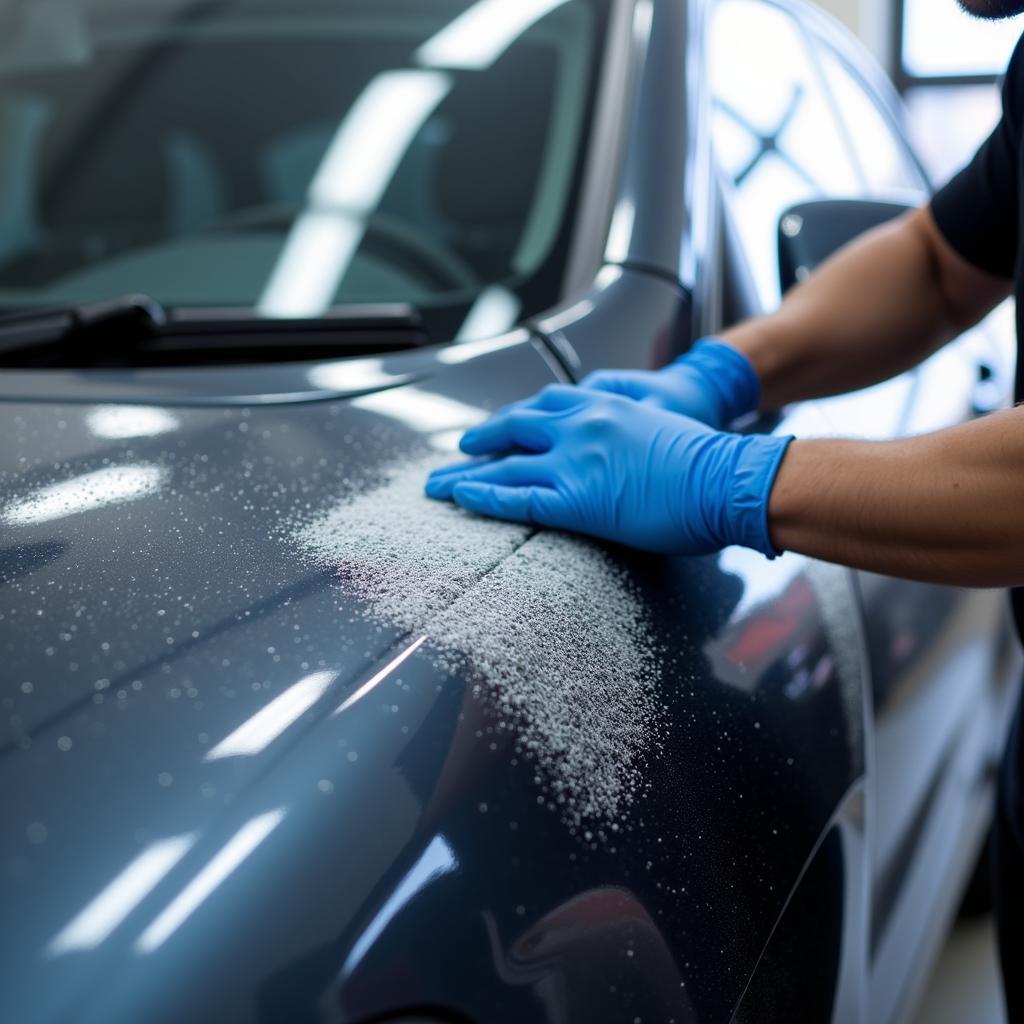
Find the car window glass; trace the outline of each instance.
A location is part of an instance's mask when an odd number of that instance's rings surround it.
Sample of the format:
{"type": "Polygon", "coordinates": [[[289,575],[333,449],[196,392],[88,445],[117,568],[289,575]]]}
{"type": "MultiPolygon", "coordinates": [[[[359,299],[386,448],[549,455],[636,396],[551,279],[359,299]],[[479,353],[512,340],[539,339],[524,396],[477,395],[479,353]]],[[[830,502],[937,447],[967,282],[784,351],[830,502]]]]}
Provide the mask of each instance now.
{"type": "Polygon", "coordinates": [[[559,299],[609,0],[305,0],[236,0],[229,4],[201,4],[183,18],[180,0],[151,0],[144,4],[80,0],[45,5],[0,1],[0,310],[97,301],[140,290],[169,305],[251,307],[268,316],[318,316],[335,303],[410,302],[422,307],[429,334],[441,340],[464,335],[468,323],[503,329],[559,299]]]}
{"type": "Polygon", "coordinates": [[[927,187],[922,173],[912,161],[905,145],[892,124],[860,81],[832,49],[823,44],[817,50],[827,83],[854,148],[854,154],[864,154],[857,162],[868,187],[874,194],[883,195],[890,192],[919,192],[927,187]]]}
{"type": "Polygon", "coordinates": [[[712,91],[712,136],[717,158],[729,184],[734,212],[762,303],[772,307],[779,297],[776,245],[779,214],[793,203],[824,195],[856,194],[861,191],[860,181],[799,28],[786,12],[755,0],[725,0],[713,9],[709,25],[707,54],[712,91]]]}

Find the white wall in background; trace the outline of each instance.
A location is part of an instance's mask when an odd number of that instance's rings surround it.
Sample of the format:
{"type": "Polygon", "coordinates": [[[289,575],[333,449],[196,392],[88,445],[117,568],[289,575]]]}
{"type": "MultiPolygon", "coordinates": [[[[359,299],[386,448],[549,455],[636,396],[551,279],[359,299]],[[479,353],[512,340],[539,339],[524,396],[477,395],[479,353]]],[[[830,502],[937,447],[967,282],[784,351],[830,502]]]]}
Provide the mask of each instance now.
{"type": "MultiPolygon", "coordinates": [[[[972,18],[962,11],[955,0],[905,0],[906,56],[908,69],[918,74],[988,73],[1004,67],[1014,44],[1024,28],[1024,18],[993,22],[972,18]]],[[[838,19],[861,39],[884,66],[890,61],[893,27],[893,0],[817,0],[820,6],[838,19]]]]}
{"type": "Polygon", "coordinates": [[[1001,112],[999,92],[996,86],[921,87],[910,91],[906,97],[910,134],[916,150],[937,186],[942,184],[969,159],[997,122],[1001,112]]]}
{"type": "MultiPolygon", "coordinates": [[[[904,23],[904,59],[908,72],[917,75],[994,74],[1004,71],[1014,46],[1024,27],[1020,18],[998,21],[986,21],[968,16],[954,0],[906,0],[904,23]]],[[[875,0],[863,0],[869,4],[875,0]]]]}
{"type": "MultiPolygon", "coordinates": [[[[956,0],[906,0],[905,30],[908,40],[906,55],[909,69],[920,74],[982,73],[1004,67],[1014,42],[1024,30],[1024,17],[992,23],[971,18],[960,9],[956,0]]],[[[940,185],[970,157],[995,124],[1000,114],[998,91],[989,85],[912,89],[906,97],[909,113],[909,126],[915,147],[935,182],[940,185]]],[[[817,0],[818,4],[859,37],[887,71],[891,69],[894,0],[817,0]]]]}
{"type": "MultiPolygon", "coordinates": [[[[819,6],[838,19],[864,42],[875,56],[884,66],[888,60],[891,32],[891,7],[890,0],[817,0],[819,6]]],[[[930,0],[930,2],[947,2],[951,4],[956,0],[930,0]]]]}
{"type": "Polygon", "coordinates": [[[859,32],[862,9],[875,0],[818,0],[820,6],[845,24],[854,32],[859,32]]]}

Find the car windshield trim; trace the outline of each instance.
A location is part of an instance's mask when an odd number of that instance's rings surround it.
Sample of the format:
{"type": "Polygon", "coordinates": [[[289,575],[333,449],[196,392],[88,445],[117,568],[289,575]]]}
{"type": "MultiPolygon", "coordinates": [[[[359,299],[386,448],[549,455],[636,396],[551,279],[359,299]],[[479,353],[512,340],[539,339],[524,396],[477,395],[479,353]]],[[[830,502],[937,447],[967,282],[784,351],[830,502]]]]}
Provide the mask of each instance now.
{"type": "Polygon", "coordinates": [[[87,366],[122,362],[175,363],[184,362],[263,361],[277,354],[293,359],[316,358],[417,348],[429,343],[419,310],[402,303],[337,307],[319,318],[265,318],[246,308],[196,308],[166,309],[148,295],[130,295],[106,303],[29,311],[0,317],[0,365],[87,366]]]}

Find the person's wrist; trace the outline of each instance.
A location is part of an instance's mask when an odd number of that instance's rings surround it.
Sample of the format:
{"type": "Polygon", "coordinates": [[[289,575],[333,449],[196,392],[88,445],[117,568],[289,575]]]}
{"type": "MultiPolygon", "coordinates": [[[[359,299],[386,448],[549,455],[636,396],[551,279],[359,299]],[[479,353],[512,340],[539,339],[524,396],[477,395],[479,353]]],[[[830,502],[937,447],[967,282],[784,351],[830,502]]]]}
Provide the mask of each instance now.
{"type": "Polygon", "coordinates": [[[670,459],[675,497],[679,542],[678,553],[687,554],[709,553],[733,546],[748,547],[772,559],[782,553],[774,544],[769,529],[769,499],[786,452],[793,438],[768,435],[745,435],[705,428],[677,438],[680,443],[670,459]]]}
{"type": "Polygon", "coordinates": [[[743,436],[733,435],[730,439],[734,445],[729,462],[729,485],[722,523],[725,546],[738,545],[757,550],[769,558],[777,557],[783,552],[775,547],[770,533],[769,512],[770,497],[782,463],[794,437],[766,435],[743,436]]]}
{"type": "Polygon", "coordinates": [[[718,413],[716,426],[723,427],[758,408],[761,398],[760,380],[752,364],[738,349],[716,337],[710,336],[696,342],[691,350],[669,367],[688,374],[695,374],[700,378],[702,387],[714,398],[718,413]]]}

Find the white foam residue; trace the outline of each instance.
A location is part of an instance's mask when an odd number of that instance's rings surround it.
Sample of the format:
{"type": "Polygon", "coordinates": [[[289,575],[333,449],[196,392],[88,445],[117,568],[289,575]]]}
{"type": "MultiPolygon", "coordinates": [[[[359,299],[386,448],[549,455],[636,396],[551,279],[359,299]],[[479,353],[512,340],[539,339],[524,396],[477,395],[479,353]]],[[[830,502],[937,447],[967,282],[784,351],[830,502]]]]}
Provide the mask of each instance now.
{"type": "Polygon", "coordinates": [[[295,537],[302,549],[318,564],[335,568],[349,592],[369,603],[372,613],[384,622],[410,630],[422,630],[432,617],[449,606],[484,574],[523,543],[531,532],[528,527],[486,520],[425,497],[423,489],[429,466],[421,462],[396,468],[382,486],[343,501],[320,518],[299,527],[295,537]]]}
{"type": "Polygon", "coordinates": [[[553,799],[574,827],[615,823],[643,786],[639,758],[657,740],[656,666],[643,607],[624,574],[599,547],[564,533],[539,533],[431,624],[430,635],[450,667],[463,667],[481,678],[487,695],[508,720],[515,723],[524,747],[535,759],[553,799]]]}
{"type": "Polygon", "coordinates": [[[366,603],[367,616],[390,625],[427,635],[435,662],[443,671],[467,677],[504,727],[514,730],[522,750],[532,759],[548,800],[557,807],[567,824],[589,838],[620,822],[644,785],[641,759],[658,741],[657,662],[643,604],[627,576],[601,548],[581,539],[550,531],[531,535],[531,528],[476,517],[422,495],[428,467],[420,463],[398,467],[382,486],[349,499],[296,531],[294,538],[309,559],[334,569],[346,590],[366,603]]]}

